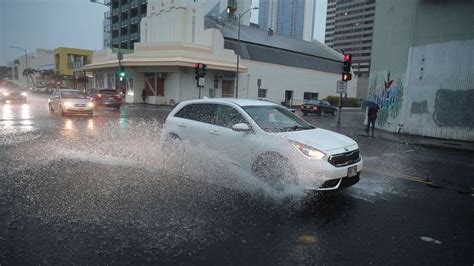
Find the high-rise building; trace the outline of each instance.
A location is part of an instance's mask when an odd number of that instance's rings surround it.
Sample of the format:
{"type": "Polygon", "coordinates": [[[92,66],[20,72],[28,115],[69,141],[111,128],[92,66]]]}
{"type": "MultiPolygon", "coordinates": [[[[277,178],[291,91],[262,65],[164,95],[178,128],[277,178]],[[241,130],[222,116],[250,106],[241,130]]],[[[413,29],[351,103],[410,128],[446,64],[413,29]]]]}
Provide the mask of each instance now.
{"type": "Polygon", "coordinates": [[[352,54],[352,66],[354,73],[360,77],[368,77],[370,69],[372,40],[373,36],[375,5],[376,0],[328,0],[325,39],[325,44],[338,51],[352,54]]]}
{"type": "Polygon", "coordinates": [[[106,42],[110,48],[134,49],[134,43],[140,41],[140,20],[147,15],[147,0],[105,0],[105,4],[110,5],[110,11],[105,13],[104,18],[106,21],[110,17],[110,23],[107,27],[107,22],[104,22],[104,47],[106,47],[106,42]],[[107,42],[105,29],[110,29],[109,41],[107,42]]]}
{"type": "Polygon", "coordinates": [[[260,28],[265,30],[270,29],[279,34],[286,36],[310,41],[313,39],[314,29],[314,22],[315,0],[259,0],[259,24],[260,28]]]}
{"type": "Polygon", "coordinates": [[[110,11],[106,11],[104,14],[103,27],[103,47],[104,49],[112,47],[111,46],[111,26],[110,11]]]}

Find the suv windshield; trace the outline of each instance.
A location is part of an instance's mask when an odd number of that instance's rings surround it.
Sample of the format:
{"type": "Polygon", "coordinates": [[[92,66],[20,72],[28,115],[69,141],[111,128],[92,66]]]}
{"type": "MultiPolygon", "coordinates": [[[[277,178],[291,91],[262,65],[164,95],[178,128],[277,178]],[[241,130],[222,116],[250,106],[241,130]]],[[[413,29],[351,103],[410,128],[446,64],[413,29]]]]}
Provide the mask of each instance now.
{"type": "Polygon", "coordinates": [[[76,91],[65,91],[61,92],[61,97],[64,99],[85,99],[86,97],[80,93],[76,91]]]}
{"type": "Polygon", "coordinates": [[[280,132],[302,130],[311,129],[315,128],[298,117],[286,109],[282,107],[278,106],[245,106],[243,108],[258,125],[262,129],[267,132],[280,132]]]}

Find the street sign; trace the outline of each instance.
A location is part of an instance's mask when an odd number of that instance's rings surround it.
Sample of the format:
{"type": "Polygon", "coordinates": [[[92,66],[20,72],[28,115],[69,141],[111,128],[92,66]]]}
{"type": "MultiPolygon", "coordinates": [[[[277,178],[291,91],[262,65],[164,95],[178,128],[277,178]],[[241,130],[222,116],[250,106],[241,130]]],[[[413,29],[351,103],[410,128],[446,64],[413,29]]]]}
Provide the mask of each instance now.
{"type": "Polygon", "coordinates": [[[337,84],[336,93],[347,93],[347,82],[345,81],[339,81],[341,80],[337,81],[337,84]]]}
{"type": "Polygon", "coordinates": [[[205,85],[205,78],[204,77],[200,77],[199,80],[199,84],[198,82],[199,87],[204,87],[205,85]]]}

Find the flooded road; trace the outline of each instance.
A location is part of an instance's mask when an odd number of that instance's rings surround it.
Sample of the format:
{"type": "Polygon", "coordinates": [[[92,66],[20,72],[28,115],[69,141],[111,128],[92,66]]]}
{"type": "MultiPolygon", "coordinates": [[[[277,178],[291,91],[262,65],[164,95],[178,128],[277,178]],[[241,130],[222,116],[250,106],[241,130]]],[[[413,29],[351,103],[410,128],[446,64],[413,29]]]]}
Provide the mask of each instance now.
{"type": "MultiPolygon", "coordinates": [[[[93,117],[63,117],[48,112],[46,95],[31,95],[28,104],[0,104],[0,264],[57,264],[61,263],[106,264],[350,264],[428,264],[465,265],[474,263],[472,226],[474,222],[472,196],[453,186],[437,188],[422,182],[426,176],[465,185],[472,181],[472,153],[433,150],[360,137],[357,120],[364,116],[359,112],[343,113],[343,121],[353,121],[344,125],[339,131],[357,139],[367,168],[357,185],[335,194],[319,195],[296,192],[284,198],[277,192],[265,192],[251,174],[223,163],[214,155],[199,164],[185,154],[159,148],[160,128],[170,108],[142,105],[125,105],[119,110],[97,110],[93,117]]],[[[336,118],[329,116],[304,117],[312,124],[331,129],[336,118]]]]}

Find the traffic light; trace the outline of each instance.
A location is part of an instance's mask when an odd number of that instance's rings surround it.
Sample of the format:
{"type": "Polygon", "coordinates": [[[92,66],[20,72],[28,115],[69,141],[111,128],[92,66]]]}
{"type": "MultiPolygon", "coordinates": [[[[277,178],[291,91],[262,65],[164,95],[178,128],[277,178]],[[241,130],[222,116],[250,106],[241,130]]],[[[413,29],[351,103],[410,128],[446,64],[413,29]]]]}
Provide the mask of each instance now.
{"type": "Polygon", "coordinates": [[[200,65],[201,64],[198,63],[194,64],[195,74],[195,79],[198,80],[200,76],[200,65]]]}
{"type": "Polygon", "coordinates": [[[119,70],[118,74],[119,78],[120,81],[124,81],[125,77],[126,77],[126,73],[123,67],[120,67],[119,70]]]}
{"type": "Polygon", "coordinates": [[[204,77],[207,73],[207,65],[205,64],[201,64],[201,72],[200,74],[202,74],[199,76],[204,77]]]}
{"type": "Polygon", "coordinates": [[[344,66],[343,64],[342,80],[344,81],[348,81],[352,79],[352,74],[350,73],[351,69],[352,59],[352,55],[350,54],[343,54],[344,66]]]}

